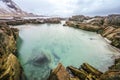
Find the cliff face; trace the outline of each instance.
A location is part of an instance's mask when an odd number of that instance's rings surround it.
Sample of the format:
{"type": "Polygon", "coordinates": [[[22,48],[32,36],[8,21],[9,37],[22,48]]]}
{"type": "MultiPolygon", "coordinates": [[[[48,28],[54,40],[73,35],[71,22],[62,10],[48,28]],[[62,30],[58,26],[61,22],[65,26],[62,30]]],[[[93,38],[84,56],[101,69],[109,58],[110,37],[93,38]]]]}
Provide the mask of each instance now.
{"type": "Polygon", "coordinates": [[[22,69],[19,62],[16,57],[15,55],[16,51],[16,39],[18,30],[16,29],[12,29],[8,27],[5,23],[0,23],[0,80],[23,80],[21,79],[23,74],[22,71],[22,69]]]}

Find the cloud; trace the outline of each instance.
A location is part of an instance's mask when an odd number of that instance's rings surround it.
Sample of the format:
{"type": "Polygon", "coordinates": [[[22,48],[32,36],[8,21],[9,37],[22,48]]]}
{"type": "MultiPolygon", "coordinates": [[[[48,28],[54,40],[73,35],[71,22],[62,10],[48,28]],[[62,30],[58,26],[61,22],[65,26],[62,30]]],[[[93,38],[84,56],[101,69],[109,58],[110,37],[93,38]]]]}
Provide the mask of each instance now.
{"type": "Polygon", "coordinates": [[[80,14],[81,12],[81,14],[90,15],[105,15],[113,13],[120,13],[120,9],[119,11],[120,5],[120,1],[116,0],[85,0],[83,1],[79,0],[77,3],[77,5],[80,5],[78,6],[77,7],[74,11],[74,13],[80,14]]]}
{"type": "Polygon", "coordinates": [[[48,15],[56,15],[65,16],[69,16],[77,14],[92,15],[105,15],[113,13],[120,13],[120,0],[14,0],[17,4],[25,10],[29,12],[32,12],[37,14],[48,15]]]}

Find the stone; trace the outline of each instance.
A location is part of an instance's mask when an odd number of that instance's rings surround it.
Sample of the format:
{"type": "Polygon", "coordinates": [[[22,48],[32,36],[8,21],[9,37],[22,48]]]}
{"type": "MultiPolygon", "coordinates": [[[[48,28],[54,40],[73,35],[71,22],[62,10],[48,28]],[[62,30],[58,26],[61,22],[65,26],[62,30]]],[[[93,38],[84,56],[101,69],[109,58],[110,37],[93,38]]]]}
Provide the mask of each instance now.
{"type": "Polygon", "coordinates": [[[44,52],[40,52],[39,55],[36,56],[31,59],[24,64],[25,65],[29,64],[40,67],[41,66],[43,66],[50,63],[51,62],[51,58],[47,56],[44,52]]]}
{"type": "Polygon", "coordinates": [[[115,14],[111,14],[113,15],[107,15],[109,16],[105,17],[104,21],[104,25],[113,25],[120,26],[120,15],[118,14],[119,15],[115,14]]]}
{"type": "Polygon", "coordinates": [[[49,80],[70,80],[70,76],[68,72],[66,70],[64,66],[60,63],[59,63],[57,67],[58,68],[56,68],[53,70],[52,70],[48,79],[49,80]]]}
{"type": "Polygon", "coordinates": [[[111,26],[109,26],[104,29],[102,34],[100,34],[104,37],[105,37],[110,34],[115,30],[115,28],[111,26]]]}
{"type": "Polygon", "coordinates": [[[81,68],[89,74],[94,74],[92,75],[99,76],[101,75],[104,74],[92,66],[87,63],[83,63],[81,66],[81,68]]]}
{"type": "Polygon", "coordinates": [[[5,58],[4,56],[5,59],[1,59],[3,60],[2,64],[3,63],[1,67],[0,65],[0,72],[1,76],[0,74],[0,80],[21,80],[21,76],[20,76],[22,72],[20,71],[22,71],[20,65],[19,61],[17,59],[13,54],[9,54],[8,57],[5,58]]]}
{"type": "MultiPolygon", "coordinates": [[[[7,24],[3,22],[4,23],[0,23],[0,80],[22,80],[23,77],[24,79],[24,74],[21,66],[16,56],[15,57],[16,47],[16,43],[15,34],[16,34],[17,37],[17,34],[13,32],[15,31],[14,30],[10,28],[7,24]]],[[[16,31],[18,31],[17,28],[16,31]]]]}
{"type": "Polygon", "coordinates": [[[71,16],[73,17],[69,18],[69,21],[75,21],[84,22],[82,21],[86,20],[90,19],[90,17],[82,15],[74,15],[76,16],[71,16]]]}
{"type": "Polygon", "coordinates": [[[96,32],[100,29],[102,28],[102,27],[90,24],[84,23],[81,23],[77,24],[77,27],[84,30],[96,32]]]}
{"type": "Polygon", "coordinates": [[[100,79],[98,80],[120,80],[120,71],[109,71],[105,73],[100,77],[100,79]]]}
{"type": "Polygon", "coordinates": [[[78,77],[79,79],[84,80],[85,80],[88,74],[87,73],[83,71],[78,69],[71,66],[66,67],[71,71],[73,75],[78,77]]]}

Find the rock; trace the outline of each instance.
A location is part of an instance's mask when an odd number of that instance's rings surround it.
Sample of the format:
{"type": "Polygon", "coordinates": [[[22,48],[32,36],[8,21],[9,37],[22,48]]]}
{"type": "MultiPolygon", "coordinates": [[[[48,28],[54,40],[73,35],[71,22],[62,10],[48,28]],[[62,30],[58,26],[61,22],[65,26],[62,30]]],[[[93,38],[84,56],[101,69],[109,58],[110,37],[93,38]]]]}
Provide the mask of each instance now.
{"type": "Polygon", "coordinates": [[[13,35],[15,40],[17,40],[19,34],[19,30],[16,28],[11,28],[13,35]]]}
{"type": "Polygon", "coordinates": [[[61,22],[60,18],[47,18],[49,19],[45,19],[45,23],[55,23],[56,24],[61,23],[61,22]]]}
{"type": "Polygon", "coordinates": [[[87,73],[83,71],[78,69],[71,66],[66,67],[71,71],[73,75],[78,77],[79,79],[84,80],[86,79],[88,74],[87,73]]]}
{"type": "Polygon", "coordinates": [[[68,72],[66,70],[64,66],[60,63],[59,63],[57,67],[58,68],[56,68],[53,70],[52,70],[48,79],[49,80],[70,80],[70,76],[68,72]]]}
{"type": "Polygon", "coordinates": [[[16,25],[29,24],[42,24],[47,23],[56,24],[61,23],[61,19],[59,18],[50,18],[46,19],[40,18],[36,18],[38,19],[25,19],[15,20],[13,19],[6,21],[7,26],[8,25],[16,25]]]}
{"type": "Polygon", "coordinates": [[[104,18],[100,17],[98,18],[94,18],[87,20],[84,21],[84,23],[88,23],[96,26],[102,26],[104,22],[104,18]]]}
{"type": "Polygon", "coordinates": [[[105,73],[100,76],[100,80],[120,80],[120,58],[116,59],[115,60],[114,66],[113,64],[110,68],[109,66],[109,70],[105,72],[105,73]]]}
{"type": "Polygon", "coordinates": [[[32,64],[32,65],[40,67],[41,66],[45,66],[45,65],[50,63],[51,61],[50,57],[48,57],[45,53],[41,52],[40,51],[39,55],[36,56],[25,63],[24,65],[28,64],[32,64]]]}
{"type": "Polygon", "coordinates": [[[81,29],[89,31],[93,31],[94,32],[95,31],[96,32],[102,28],[102,27],[89,24],[85,23],[80,23],[76,25],[78,26],[77,27],[81,29]]]}
{"type": "Polygon", "coordinates": [[[76,76],[81,80],[97,80],[102,74],[103,73],[99,71],[90,65],[86,63],[83,63],[83,65],[81,65],[80,69],[75,68],[71,66],[66,67],[71,71],[74,76],[76,76]]]}
{"type": "Polygon", "coordinates": [[[104,17],[98,16],[93,17],[86,19],[85,20],[85,16],[79,15],[81,16],[74,16],[67,21],[66,22],[64,25],[64,26],[68,26],[78,28],[84,30],[95,32],[97,32],[97,33],[102,35],[102,36],[107,38],[107,39],[111,40],[111,45],[112,45],[120,49],[120,15],[109,15],[104,17]],[[82,22],[81,20],[82,18],[82,22]]]}
{"type": "Polygon", "coordinates": [[[120,80],[120,71],[109,71],[107,72],[101,76],[99,80],[120,80]]]}
{"type": "Polygon", "coordinates": [[[78,28],[89,31],[97,31],[103,27],[96,26],[91,24],[83,23],[78,23],[74,21],[65,21],[67,22],[63,25],[67,26],[65,25],[72,27],[78,28]]]}
{"type": "Polygon", "coordinates": [[[120,68],[120,58],[116,59],[115,60],[114,65],[113,65],[110,67],[108,68],[111,70],[118,70],[119,72],[120,68]]]}
{"type": "Polygon", "coordinates": [[[76,27],[78,27],[76,25],[78,24],[74,22],[76,21],[65,21],[67,22],[63,25],[65,26],[76,27]]]}
{"type": "Polygon", "coordinates": [[[107,27],[103,30],[101,35],[104,37],[105,37],[110,40],[112,41],[111,44],[116,47],[120,49],[120,28],[115,28],[111,26],[112,27],[107,27]]]}
{"type": "Polygon", "coordinates": [[[12,54],[10,54],[5,58],[6,57],[2,58],[2,65],[0,67],[0,72],[1,76],[0,74],[0,80],[21,80],[22,70],[20,66],[20,64],[16,57],[12,54]]]}
{"type": "Polygon", "coordinates": [[[84,22],[82,21],[86,20],[90,19],[90,17],[82,15],[74,15],[76,16],[71,16],[73,17],[69,18],[69,21],[75,21],[84,22]]]}
{"type": "Polygon", "coordinates": [[[73,77],[71,78],[69,79],[71,80],[81,80],[77,77],[73,77]]]}
{"type": "Polygon", "coordinates": [[[109,35],[116,29],[113,27],[107,26],[109,27],[107,27],[104,29],[102,34],[100,34],[104,37],[107,37],[109,39],[110,39],[115,35],[113,34],[112,36],[108,37],[108,36],[109,35]]]}
{"type": "Polygon", "coordinates": [[[114,38],[112,41],[111,45],[112,45],[120,49],[120,37],[118,38],[114,38]]]}
{"type": "Polygon", "coordinates": [[[103,75],[103,73],[93,67],[87,63],[83,63],[83,65],[81,65],[81,68],[89,74],[91,74],[99,77],[102,73],[103,75]]]}
{"type": "Polygon", "coordinates": [[[83,63],[79,69],[74,67],[70,66],[67,67],[67,72],[66,69],[62,66],[61,62],[58,66],[58,67],[53,70],[52,71],[48,80],[119,80],[120,78],[120,58],[119,58],[115,60],[115,64],[109,68],[109,70],[104,73],[101,72],[87,63],[83,63]]]}
{"type": "Polygon", "coordinates": [[[106,18],[105,16],[104,25],[111,25],[109,26],[113,25],[120,26],[120,15],[118,14],[119,15],[111,14],[113,15],[108,15],[106,18]]]}
{"type": "MultiPolygon", "coordinates": [[[[23,71],[18,60],[17,61],[17,57],[14,55],[16,52],[16,42],[15,35],[13,34],[16,34],[17,37],[17,34],[15,33],[14,32],[14,30],[13,30],[3,22],[4,23],[0,23],[0,80],[22,80],[22,79],[24,75],[23,71]]],[[[18,31],[17,29],[16,31],[18,31]]]]}

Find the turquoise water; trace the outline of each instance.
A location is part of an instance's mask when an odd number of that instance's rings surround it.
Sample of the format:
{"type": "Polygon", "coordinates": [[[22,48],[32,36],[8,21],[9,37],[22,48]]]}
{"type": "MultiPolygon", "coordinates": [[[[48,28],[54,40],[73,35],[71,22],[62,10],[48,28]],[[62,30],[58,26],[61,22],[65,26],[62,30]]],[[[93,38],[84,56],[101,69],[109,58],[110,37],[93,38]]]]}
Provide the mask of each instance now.
{"type": "Polygon", "coordinates": [[[113,56],[118,53],[118,52],[109,47],[105,40],[99,35],[95,33],[69,27],[63,27],[62,24],[43,24],[37,25],[28,24],[24,25],[16,26],[20,30],[19,35],[20,39],[18,41],[18,47],[19,55],[18,53],[19,59],[27,76],[28,80],[46,80],[47,76],[48,77],[50,70],[56,67],[59,62],[60,62],[65,66],[71,65],[77,67],[79,67],[82,63],[86,62],[92,65],[103,72],[107,70],[109,66],[113,64],[113,56]]]}

